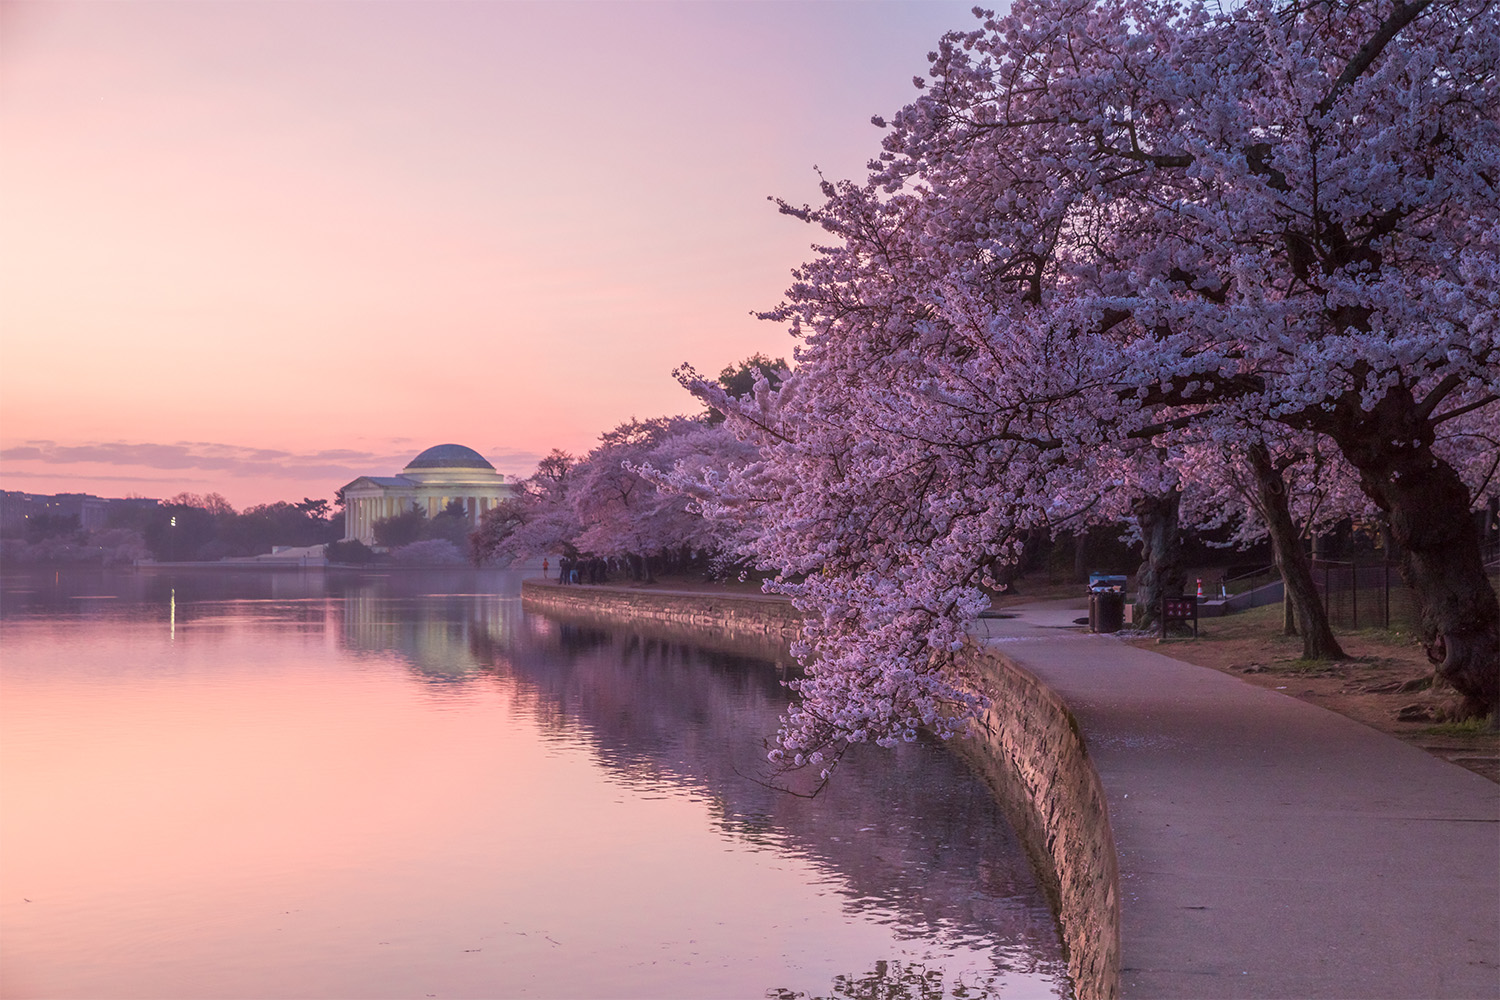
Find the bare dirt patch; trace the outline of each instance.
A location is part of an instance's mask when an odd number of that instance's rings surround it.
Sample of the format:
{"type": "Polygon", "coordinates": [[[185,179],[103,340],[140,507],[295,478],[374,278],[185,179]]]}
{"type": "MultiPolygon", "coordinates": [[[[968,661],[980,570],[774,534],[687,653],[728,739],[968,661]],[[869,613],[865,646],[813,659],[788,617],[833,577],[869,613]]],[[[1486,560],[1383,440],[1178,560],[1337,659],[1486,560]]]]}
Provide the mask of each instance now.
{"type": "Polygon", "coordinates": [[[1201,620],[1199,638],[1127,639],[1133,645],[1240,677],[1249,682],[1284,693],[1353,719],[1500,783],[1500,731],[1484,724],[1450,722],[1459,699],[1452,691],[1430,686],[1431,667],[1413,635],[1375,629],[1337,635],[1348,659],[1341,661],[1302,661],[1300,638],[1282,635],[1280,605],[1222,618],[1201,620]]]}

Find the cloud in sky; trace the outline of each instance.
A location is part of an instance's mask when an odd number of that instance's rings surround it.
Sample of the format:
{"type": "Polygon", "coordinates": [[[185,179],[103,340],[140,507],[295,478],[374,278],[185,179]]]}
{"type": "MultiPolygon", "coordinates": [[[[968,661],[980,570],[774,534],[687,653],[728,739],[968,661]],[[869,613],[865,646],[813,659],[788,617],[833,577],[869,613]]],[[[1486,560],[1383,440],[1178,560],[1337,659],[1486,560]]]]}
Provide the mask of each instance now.
{"type": "MultiPolygon", "coordinates": [[[[89,483],[123,483],[155,486],[160,484],[160,478],[155,476],[112,475],[92,474],[87,477],[89,483]]],[[[54,472],[19,469],[7,469],[4,473],[5,480],[51,480],[57,478],[54,472]]],[[[97,492],[97,487],[92,487],[91,490],[38,488],[19,490],[20,492],[43,493],[97,492]]],[[[8,489],[16,484],[7,481],[4,487],[8,489]]],[[[203,482],[196,480],[184,480],[185,483],[203,482]]]]}
{"type": "Polygon", "coordinates": [[[32,441],[0,450],[0,461],[38,463],[53,465],[97,464],[117,466],[135,466],[161,470],[191,470],[226,472],[239,476],[249,475],[278,478],[324,475],[336,478],[357,468],[383,467],[400,460],[392,456],[344,449],[298,454],[282,450],[258,448],[211,442],[137,443],[116,441],[70,445],[47,441],[32,441]]]}

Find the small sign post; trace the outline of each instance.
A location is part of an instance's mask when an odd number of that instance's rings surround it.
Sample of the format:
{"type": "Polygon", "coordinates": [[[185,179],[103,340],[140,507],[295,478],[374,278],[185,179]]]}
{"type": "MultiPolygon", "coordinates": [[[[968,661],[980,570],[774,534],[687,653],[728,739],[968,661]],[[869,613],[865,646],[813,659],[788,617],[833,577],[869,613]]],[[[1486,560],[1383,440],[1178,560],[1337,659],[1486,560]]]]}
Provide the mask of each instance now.
{"type": "Polygon", "coordinates": [[[1198,603],[1195,595],[1168,596],[1162,594],[1159,621],[1159,642],[1165,640],[1169,622],[1192,622],[1194,638],[1198,637],[1198,603]]]}

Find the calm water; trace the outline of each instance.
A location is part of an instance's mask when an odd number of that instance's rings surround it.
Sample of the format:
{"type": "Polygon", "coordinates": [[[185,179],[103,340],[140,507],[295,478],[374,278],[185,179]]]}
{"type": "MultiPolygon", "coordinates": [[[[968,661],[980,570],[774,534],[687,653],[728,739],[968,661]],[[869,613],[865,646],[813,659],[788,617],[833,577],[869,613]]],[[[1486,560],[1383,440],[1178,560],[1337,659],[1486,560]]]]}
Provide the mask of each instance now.
{"type": "Polygon", "coordinates": [[[809,801],[754,782],[785,697],[771,663],[524,615],[515,573],[459,571],[362,577],[286,573],[46,573],[0,579],[0,989],[7,997],[524,997],[1069,996],[1055,925],[1016,839],[983,787],[946,751],[923,745],[851,755],[828,794],[809,801]]]}

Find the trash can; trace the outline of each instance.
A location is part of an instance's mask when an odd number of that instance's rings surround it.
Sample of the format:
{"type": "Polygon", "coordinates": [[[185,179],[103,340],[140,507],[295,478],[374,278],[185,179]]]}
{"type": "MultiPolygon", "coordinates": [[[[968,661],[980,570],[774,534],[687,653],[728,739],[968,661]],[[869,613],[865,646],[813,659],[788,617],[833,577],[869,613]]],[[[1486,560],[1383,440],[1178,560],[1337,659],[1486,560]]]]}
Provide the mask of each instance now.
{"type": "Polygon", "coordinates": [[[1124,622],[1126,576],[1091,572],[1089,584],[1089,626],[1093,633],[1114,633],[1122,629],[1124,622]]]}
{"type": "Polygon", "coordinates": [[[1120,631],[1124,623],[1125,596],[1122,591],[1094,591],[1090,597],[1090,613],[1089,617],[1091,631],[1098,633],[1112,633],[1120,631]]]}

